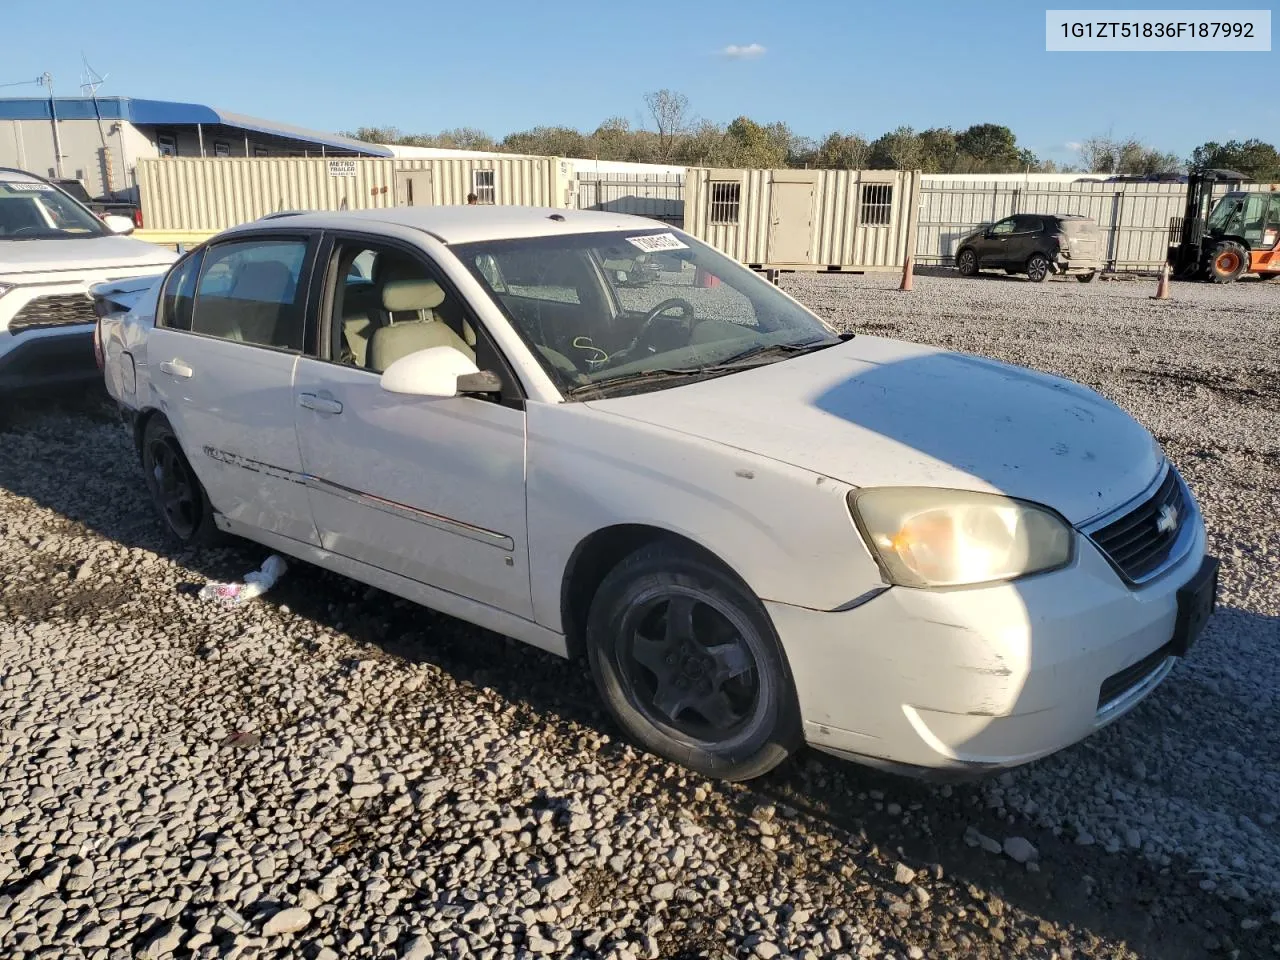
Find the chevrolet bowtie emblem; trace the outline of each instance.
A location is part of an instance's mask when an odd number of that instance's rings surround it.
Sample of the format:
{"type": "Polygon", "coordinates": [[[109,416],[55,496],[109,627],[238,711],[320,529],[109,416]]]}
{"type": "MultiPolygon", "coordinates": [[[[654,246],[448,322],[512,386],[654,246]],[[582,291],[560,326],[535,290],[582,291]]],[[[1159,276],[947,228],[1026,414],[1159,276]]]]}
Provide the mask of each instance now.
{"type": "Polygon", "coordinates": [[[1169,533],[1174,532],[1177,528],[1179,515],[1176,507],[1169,504],[1162,506],[1158,514],[1156,526],[1159,533],[1169,533]]]}

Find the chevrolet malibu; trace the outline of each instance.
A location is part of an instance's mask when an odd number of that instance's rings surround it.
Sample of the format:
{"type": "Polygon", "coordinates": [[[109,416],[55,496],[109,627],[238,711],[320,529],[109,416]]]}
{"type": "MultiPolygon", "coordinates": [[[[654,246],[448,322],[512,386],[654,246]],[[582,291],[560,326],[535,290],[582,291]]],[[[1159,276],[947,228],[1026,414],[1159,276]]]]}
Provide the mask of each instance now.
{"type": "Polygon", "coordinates": [[[584,657],[616,722],[644,748],[711,776],[742,780],[767,772],[803,743],[856,761],[917,774],[971,775],[1021,764],[1060,750],[1115,720],[1148,695],[1188,651],[1214,607],[1217,574],[1195,498],[1148,432],[1099,394],[1061,379],[976,357],[875,337],[838,333],[775,286],[687,234],[644,219],[602,213],[474,206],[280,215],[228,230],[182,258],[124,312],[99,309],[104,375],[132,430],[150,494],[170,535],[188,545],[236,535],[566,657],[584,657]],[[634,263],[646,263],[646,284],[626,282],[634,263]]]}

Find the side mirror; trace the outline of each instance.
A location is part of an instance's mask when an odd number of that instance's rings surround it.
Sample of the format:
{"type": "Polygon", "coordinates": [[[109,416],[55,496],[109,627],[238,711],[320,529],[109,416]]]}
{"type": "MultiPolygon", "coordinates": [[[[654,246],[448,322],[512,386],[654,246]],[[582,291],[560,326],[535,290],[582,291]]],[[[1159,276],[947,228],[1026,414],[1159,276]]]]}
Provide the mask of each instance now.
{"type": "Polygon", "coordinates": [[[135,229],[135,224],[130,218],[113,214],[108,214],[103,217],[103,221],[112,232],[119,235],[127,235],[133,233],[135,229]]]}
{"type": "Polygon", "coordinates": [[[468,394],[501,392],[501,380],[493,373],[480,370],[468,356],[452,346],[438,346],[415,352],[393,362],[381,375],[380,384],[383,389],[395,393],[427,397],[452,397],[468,394]]]}

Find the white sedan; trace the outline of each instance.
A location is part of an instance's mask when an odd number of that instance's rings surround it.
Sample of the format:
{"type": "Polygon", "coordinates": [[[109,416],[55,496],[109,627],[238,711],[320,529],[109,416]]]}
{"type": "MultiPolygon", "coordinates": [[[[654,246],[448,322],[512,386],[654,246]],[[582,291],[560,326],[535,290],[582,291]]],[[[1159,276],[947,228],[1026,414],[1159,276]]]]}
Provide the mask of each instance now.
{"type": "Polygon", "coordinates": [[[150,490],[170,535],[187,544],[231,533],[566,657],[584,656],[616,721],[645,748],[706,774],[740,780],[767,772],[803,742],[857,761],[913,772],[979,773],[1032,761],[1079,740],[1133,708],[1187,652],[1214,606],[1218,573],[1195,499],[1150,434],[1117,407],[1084,387],[994,361],[882,338],[838,333],[775,286],[690,236],[652,221],[603,213],[475,206],[280,215],[226,231],[184,257],[128,312],[101,320],[106,384],[130,420],[150,490]]]}

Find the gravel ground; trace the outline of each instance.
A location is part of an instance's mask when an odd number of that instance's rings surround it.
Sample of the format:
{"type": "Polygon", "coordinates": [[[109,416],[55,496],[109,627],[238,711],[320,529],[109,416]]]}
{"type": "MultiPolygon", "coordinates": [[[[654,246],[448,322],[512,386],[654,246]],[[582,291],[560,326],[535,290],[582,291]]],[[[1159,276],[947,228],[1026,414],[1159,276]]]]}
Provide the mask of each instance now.
{"type": "Polygon", "coordinates": [[[0,434],[0,957],[499,957],[1035,957],[1178,958],[1280,956],[1280,776],[1276,646],[1280,636],[1280,285],[1174,286],[1174,302],[1151,303],[1152,284],[920,277],[907,295],[888,277],[784,276],[784,286],[844,327],[954,346],[1068,375],[1118,400],[1158,434],[1200,498],[1223,569],[1223,607],[1189,660],[1139,709],[1082,745],[987,783],[939,787],[883,776],[807,750],[763,780],[736,786],[708,782],[636,751],[618,738],[581,668],[298,563],[268,596],[235,611],[207,605],[194,596],[205,580],[237,578],[264,558],[253,546],[180,554],[162,543],[129,443],[100,398],[8,408],[0,434]]]}

